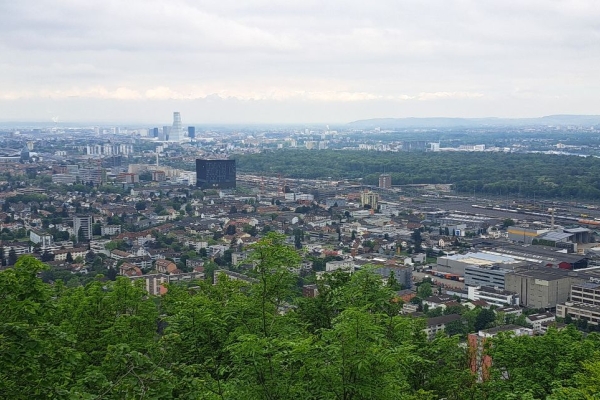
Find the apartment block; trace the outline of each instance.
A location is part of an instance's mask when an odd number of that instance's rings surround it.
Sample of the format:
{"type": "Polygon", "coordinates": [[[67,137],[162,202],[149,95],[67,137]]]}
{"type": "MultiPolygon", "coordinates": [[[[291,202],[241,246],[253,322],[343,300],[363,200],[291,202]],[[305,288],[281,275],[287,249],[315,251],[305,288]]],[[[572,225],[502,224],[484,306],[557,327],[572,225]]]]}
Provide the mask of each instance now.
{"type": "Polygon", "coordinates": [[[572,285],[571,289],[570,300],[556,306],[556,316],[563,318],[569,316],[574,319],[583,319],[587,320],[589,324],[600,325],[600,284],[591,280],[588,282],[572,285]]]}

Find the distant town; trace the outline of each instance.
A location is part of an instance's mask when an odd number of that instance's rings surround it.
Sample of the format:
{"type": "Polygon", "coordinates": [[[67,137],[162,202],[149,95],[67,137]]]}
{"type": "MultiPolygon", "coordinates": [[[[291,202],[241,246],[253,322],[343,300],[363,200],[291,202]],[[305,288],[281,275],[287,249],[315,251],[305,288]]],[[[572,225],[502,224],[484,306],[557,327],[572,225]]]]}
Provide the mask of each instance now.
{"type": "Polygon", "coordinates": [[[142,282],[151,295],[163,294],[168,283],[216,278],[221,273],[233,279],[252,279],[244,273],[253,266],[244,262],[250,256],[252,245],[270,231],[286,235],[288,242],[302,253],[303,261],[296,273],[304,296],[316,296],[318,279],[339,269],[350,273],[370,265],[386,282],[392,275],[397,282],[397,295],[404,302],[403,313],[428,317],[428,334],[434,335],[462,316],[443,312],[455,306],[480,307],[513,316],[512,321],[520,321],[519,332],[542,335],[547,328],[573,322],[585,330],[600,329],[600,302],[594,297],[600,293],[600,246],[597,242],[600,210],[593,202],[538,199],[457,195],[452,184],[420,184],[396,185],[391,174],[382,171],[377,185],[362,184],[360,179],[299,179],[280,172],[248,173],[235,166],[237,155],[298,149],[302,151],[345,150],[379,152],[478,152],[572,154],[594,157],[600,149],[600,142],[592,135],[582,142],[580,131],[599,134],[595,127],[557,126],[513,128],[518,132],[506,133],[506,129],[490,128],[480,138],[458,134],[459,128],[399,130],[343,128],[233,128],[201,129],[183,125],[181,114],[174,112],[172,124],[160,127],[27,127],[3,128],[0,137],[3,151],[0,157],[1,253],[3,269],[12,266],[22,254],[31,254],[51,267],[41,274],[45,282],[63,281],[67,285],[82,285],[99,276],[114,280],[118,275],[142,282]],[[432,140],[415,140],[419,135],[432,140]]]}

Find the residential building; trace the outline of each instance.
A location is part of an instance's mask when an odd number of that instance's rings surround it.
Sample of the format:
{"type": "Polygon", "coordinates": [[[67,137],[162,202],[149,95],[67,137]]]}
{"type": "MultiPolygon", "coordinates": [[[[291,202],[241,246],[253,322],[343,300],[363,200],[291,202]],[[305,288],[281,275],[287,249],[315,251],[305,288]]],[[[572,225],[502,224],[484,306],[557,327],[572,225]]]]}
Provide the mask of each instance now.
{"type": "Polygon", "coordinates": [[[517,306],[504,306],[506,307],[497,308],[495,311],[498,313],[503,313],[506,315],[513,315],[518,316],[522,315],[523,309],[517,306]]]}
{"type": "Polygon", "coordinates": [[[355,269],[355,265],[353,260],[344,260],[340,261],[330,261],[326,263],[326,269],[325,269],[327,272],[331,272],[337,270],[346,270],[344,271],[354,272],[355,269]]]}
{"type": "Polygon", "coordinates": [[[158,295],[166,293],[166,284],[170,284],[184,282],[190,282],[196,280],[202,280],[205,276],[203,272],[191,272],[189,273],[182,273],[173,275],[169,274],[161,274],[163,273],[134,276],[129,277],[133,281],[131,282],[144,281],[144,289],[151,295],[158,295]]]}
{"type": "Polygon", "coordinates": [[[379,177],[379,188],[386,189],[391,189],[392,187],[392,182],[391,175],[389,174],[381,174],[379,177]]]}
{"type": "Polygon", "coordinates": [[[532,325],[533,330],[537,333],[543,333],[544,331],[543,324],[553,322],[557,320],[554,314],[548,312],[544,312],[546,313],[533,314],[526,316],[526,322],[532,325]]]}
{"type": "Polygon", "coordinates": [[[95,185],[100,185],[104,181],[106,181],[106,172],[102,168],[94,166],[87,166],[79,169],[78,176],[81,182],[86,184],[91,183],[95,185]]]}
{"type": "Polygon", "coordinates": [[[570,300],[556,306],[556,316],[563,318],[570,317],[574,319],[585,319],[589,324],[596,325],[600,325],[600,283],[596,282],[597,278],[591,278],[590,281],[572,285],[570,295],[570,300]]]}
{"type": "Polygon", "coordinates": [[[250,284],[258,283],[257,279],[249,277],[245,275],[231,271],[222,269],[220,269],[215,271],[214,270],[213,283],[216,284],[220,278],[221,279],[225,277],[229,279],[235,281],[243,281],[247,283],[252,283],[250,284]]]}
{"type": "Polygon", "coordinates": [[[52,181],[53,183],[69,185],[76,183],[77,179],[77,175],[75,174],[69,173],[65,173],[63,174],[56,174],[52,175],[52,181]]]}
{"type": "Polygon", "coordinates": [[[306,297],[313,298],[317,296],[319,292],[318,290],[318,286],[315,284],[311,284],[309,285],[304,285],[303,288],[303,297],[306,297]]]}
{"type": "Polygon", "coordinates": [[[393,272],[395,280],[401,285],[403,289],[410,289],[413,283],[412,278],[412,267],[398,266],[383,266],[375,269],[374,272],[380,275],[385,279],[389,279],[393,272]]]}
{"type": "Polygon", "coordinates": [[[80,257],[84,258],[86,255],[88,251],[86,248],[74,248],[70,249],[61,249],[55,250],[52,252],[54,255],[54,260],[57,261],[62,261],[66,260],[69,253],[70,253],[73,260],[79,257],[80,257]]]}
{"type": "Polygon", "coordinates": [[[154,170],[156,171],[152,171],[152,180],[154,181],[161,182],[166,181],[166,175],[165,171],[159,170],[154,170]]]}
{"type": "Polygon", "coordinates": [[[129,277],[142,276],[142,272],[140,268],[130,263],[124,262],[119,268],[119,275],[125,276],[129,277]]]}
{"type": "Polygon", "coordinates": [[[468,335],[468,345],[471,370],[477,377],[478,381],[488,380],[489,376],[489,369],[492,364],[492,359],[487,353],[485,346],[485,342],[490,338],[494,337],[500,333],[507,332],[515,336],[533,336],[534,332],[532,329],[526,328],[516,325],[504,325],[473,333],[468,335]]]}
{"type": "Polygon", "coordinates": [[[518,306],[520,303],[519,297],[516,292],[507,291],[497,287],[482,286],[478,287],[468,287],[469,300],[483,300],[492,305],[501,306],[518,306]]]}
{"type": "Polygon", "coordinates": [[[177,268],[176,264],[174,262],[164,259],[160,259],[155,261],[155,265],[154,266],[157,272],[159,273],[168,274],[172,274],[180,272],[177,268]]]}
{"type": "Polygon", "coordinates": [[[121,226],[119,225],[108,225],[104,226],[105,225],[101,226],[101,235],[104,236],[110,236],[117,235],[121,233],[121,226]]]}
{"type": "Polygon", "coordinates": [[[458,304],[454,298],[450,296],[444,295],[439,296],[431,296],[424,299],[422,303],[424,307],[427,306],[429,310],[440,307],[444,310],[449,305],[453,305],[458,304]]]}
{"type": "Polygon", "coordinates": [[[361,204],[362,206],[369,205],[371,209],[376,210],[378,206],[379,198],[379,194],[370,191],[366,191],[361,193],[361,204]]]}
{"type": "Polygon", "coordinates": [[[457,314],[450,314],[448,315],[443,315],[438,317],[428,318],[426,322],[426,327],[424,330],[429,340],[435,338],[436,334],[445,330],[447,324],[452,322],[461,320],[461,316],[457,314]]]}
{"type": "Polygon", "coordinates": [[[77,216],[77,215],[73,217],[73,224],[74,232],[75,236],[79,239],[79,233],[81,228],[84,238],[90,241],[93,237],[92,233],[92,216],[77,216]]]}
{"type": "Polygon", "coordinates": [[[31,229],[30,232],[30,241],[36,244],[40,244],[42,250],[46,249],[52,246],[53,244],[53,237],[51,234],[31,229]]]}
{"type": "Polygon", "coordinates": [[[116,249],[115,249],[110,252],[110,257],[116,260],[120,260],[128,258],[132,256],[132,255],[124,251],[116,249]]]}

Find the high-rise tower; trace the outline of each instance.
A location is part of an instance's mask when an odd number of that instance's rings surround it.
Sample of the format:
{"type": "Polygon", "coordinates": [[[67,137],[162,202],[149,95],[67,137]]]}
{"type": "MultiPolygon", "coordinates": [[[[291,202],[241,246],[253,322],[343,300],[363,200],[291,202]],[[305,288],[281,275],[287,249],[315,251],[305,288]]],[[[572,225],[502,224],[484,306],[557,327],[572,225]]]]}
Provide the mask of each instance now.
{"type": "Polygon", "coordinates": [[[390,189],[392,188],[392,184],[391,175],[389,174],[381,174],[379,177],[379,188],[386,189],[390,189]]]}
{"type": "Polygon", "coordinates": [[[180,113],[178,112],[174,112],[173,115],[173,124],[170,132],[168,141],[173,142],[180,142],[184,140],[184,132],[182,126],[180,113]]]}
{"type": "Polygon", "coordinates": [[[190,139],[194,139],[195,137],[195,132],[196,130],[194,126],[188,126],[188,136],[190,139]]]}

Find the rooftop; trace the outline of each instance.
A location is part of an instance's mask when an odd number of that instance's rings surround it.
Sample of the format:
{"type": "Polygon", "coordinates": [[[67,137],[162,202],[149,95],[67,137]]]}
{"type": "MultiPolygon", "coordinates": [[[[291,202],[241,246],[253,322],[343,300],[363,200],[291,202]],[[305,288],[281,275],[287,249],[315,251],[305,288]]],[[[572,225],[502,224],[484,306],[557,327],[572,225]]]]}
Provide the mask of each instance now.
{"type": "Polygon", "coordinates": [[[567,278],[571,277],[576,278],[583,278],[582,275],[572,271],[549,267],[539,266],[530,266],[532,265],[519,268],[514,271],[506,275],[517,275],[532,278],[549,281],[558,280],[567,278]]]}
{"type": "Polygon", "coordinates": [[[444,315],[436,317],[428,318],[427,321],[427,326],[429,327],[438,325],[442,324],[446,324],[451,322],[456,321],[461,319],[461,316],[457,314],[450,314],[448,315],[444,315]]]}
{"type": "Polygon", "coordinates": [[[480,292],[485,292],[498,294],[503,295],[516,295],[516,293],[514,292],[505,290],[500,288],[488,286],[482,286],[477,290],[480,292]]]}
{"type": "Polygon", "coordinates": [[[504,325],[495,327],[480,331],[480,333],[491,334],[496,334],[502,332],[517,331],[522,329],[526,329],[521,326],[512,324],[507,324],[509,325],[504,325]]]}
{"type": "Polygon", "coordinates": [[[561,241],[568,238],[573,236],[573,233],[556,232],[552,231],[545,234],[540,235],[539,238],[543,240],[554,241],[561,241]]]}
{"type": "Polygon", "coordinates": [[[581,283],[572,285],[572,287],[580,287],[586,289],[596,289],[600,288],[600,283],[590,282],[585,282],[581,283]]]}
{"type": "Polygon", "coordinates": [[[528,316],[527,315],[527,319],[533,322],[535,321],[544,320],[550,318],[555,318],[555,315],[551,313],[547,312],[543,313],[537,314],[532,314],[528,316]]]}

